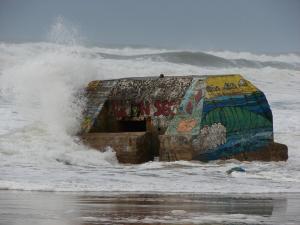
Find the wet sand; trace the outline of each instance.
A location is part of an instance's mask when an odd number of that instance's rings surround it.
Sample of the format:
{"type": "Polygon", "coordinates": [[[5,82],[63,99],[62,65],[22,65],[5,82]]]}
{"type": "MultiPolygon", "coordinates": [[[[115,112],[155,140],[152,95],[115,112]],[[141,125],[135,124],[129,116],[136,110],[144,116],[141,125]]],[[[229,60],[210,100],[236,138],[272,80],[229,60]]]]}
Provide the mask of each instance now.
{"type": "Polygon", "coordinates": [[[148,194],[142,193],[138,194],[122,193],[85,193],[43,192],[9,191],[4,190],[0,192],[0,225],[27,225],[31,224],[42,225],[70,225],[79,224],[83,225],[100,224],[273,224],[300,224],[300,193],[292,194],[198,194],[148,194]]]}

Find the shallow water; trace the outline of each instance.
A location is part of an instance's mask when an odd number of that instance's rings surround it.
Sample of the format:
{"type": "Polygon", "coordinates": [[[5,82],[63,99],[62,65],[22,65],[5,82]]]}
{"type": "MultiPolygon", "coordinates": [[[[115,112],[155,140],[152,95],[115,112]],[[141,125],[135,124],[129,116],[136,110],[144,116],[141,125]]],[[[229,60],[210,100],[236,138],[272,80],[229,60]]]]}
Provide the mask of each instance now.
{"type": "Polygon", "coordinates": [[[299,224],[300,220],[299,209],[300,211],[300,194],[245,194],[241,195],[219,194],[212,195],[208,194],[161,194],[146,194],[141,193],[137,194],[119,193],[79,193],[81,192],[69,193],[0,191],[0,224],[6,225],[33,224],[45,225],[46,224],[56,225],[80,224],[84,225],[97,224],[214,224],[218,225],[225,224],[246,224],[250,225],[259,224],[268,224],[272,225],[287,224],[294,225],[299,224]]]}

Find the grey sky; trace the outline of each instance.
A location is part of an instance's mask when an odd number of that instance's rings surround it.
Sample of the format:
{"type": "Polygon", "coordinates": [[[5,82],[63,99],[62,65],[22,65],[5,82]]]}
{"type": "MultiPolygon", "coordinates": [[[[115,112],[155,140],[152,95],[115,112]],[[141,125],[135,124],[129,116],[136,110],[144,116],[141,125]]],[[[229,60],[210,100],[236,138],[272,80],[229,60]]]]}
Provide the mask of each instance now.
{"type": "Polygon", "coordinates": [[[186,48],[200,50],[218,49],[240,51],[265,52],[300,52],[300,0],[180,0],[109,0],[105,1],[99,0],[0,0],[0,41],[43,41],[53,22],[57,16],[61,16],[79,28],[82,35],[90,42],[108,44],[143,45],[176,48],[186,48]]]}

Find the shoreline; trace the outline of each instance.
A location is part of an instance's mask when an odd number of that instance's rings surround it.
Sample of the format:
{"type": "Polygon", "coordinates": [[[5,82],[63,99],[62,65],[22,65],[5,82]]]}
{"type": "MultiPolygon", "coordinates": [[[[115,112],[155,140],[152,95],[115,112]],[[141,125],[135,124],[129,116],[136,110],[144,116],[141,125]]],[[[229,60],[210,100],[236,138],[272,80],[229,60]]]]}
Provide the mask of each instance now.
{"type": "Polygon", "coordinates": [[[83,191],[75,190],[77,191],[59,190],[34,190],[12,189],[8,189],[2,188],[4,189],[0,189],[0,193],[5,192],[14,192],[45,193],[64,194],[85,195],[102,196],[106,196],[111,197],[119,195],[119,196],[140,195],[156,195],[161,196],[159,195],[170,196],[178,195],[183,196],[196,195],[203,196],[213,196],[217,195],[224,196],[224,195],[229,196],[255,196],[253,195],[260,196],[276,196],[285,195],[283,196],[292,195],[299,195],[300,197],[300,191],[288,192],[284,191],[280,192],[281,191],[275,192],[216,192],[180,192],[176,192],[168,191],[170,192],[162,191],[107,191],[91,191],[87,190],[83,191]]]}
{"type": "Polygon", "coordinates": [[[207,194],[201,193],[142,193],[114,192],[110,193],[106,192],[57,192],[24,191],[20,191],[0,190],[0,224],[50,224],[54,225],[81,224],[87,225],[92,224],[273,224],[300,224],[300,193],[262,193],[250,194],[232,193],[228,194],[216,193],[211,193],[207,194]]]}

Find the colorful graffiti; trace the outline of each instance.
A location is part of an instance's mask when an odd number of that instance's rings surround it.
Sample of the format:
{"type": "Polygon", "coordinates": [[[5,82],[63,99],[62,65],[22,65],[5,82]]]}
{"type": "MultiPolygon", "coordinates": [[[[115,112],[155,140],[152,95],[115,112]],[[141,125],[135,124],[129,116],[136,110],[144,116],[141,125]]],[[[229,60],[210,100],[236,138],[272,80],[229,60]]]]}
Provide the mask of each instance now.
{"type": "Polygon", "coordinates": [[[170,115],[172,116],[176,113],[174,113],[176,105],[177,105],[175,101],[169,101],[165,100],[165,101],[156,100],[154,103],[154,105],[157,110],[158,111],[154,112],[154,116],[170,116],[170,115]]]}
{"type": "Polygon", "coordinates": [[[185,119],[181,120],[178,124],[177,131],[180,132],[189,132],[194,128],[197,123],[197,120],[195,119],[185,119]]]}
{"type": "Polygon", "coordinates": [[[110,81],[92,81],[87,88],[88,94],[88,106],[81,129],[88,133],[95,122],[105,102],[105,111],[109,116],[105,117],[115,120],[130,120],[134,121],[150,119],[151,125],[162,134],[173,137],[179,141],[181,136],[188,140],[194,154],[194,159],[207,160],[226,158],[238,153],[257,150],[273,141],[273,122],[271,109],[264,94],[248,81],[239,75],[226,75],[222,76],[201,76],[158,78],[125,79],[110,81]]]}
{"type": "Polygon", "coordinates": [[[192,143],[195,150],[199,152],[206,152],[215,150],[217,147],[226,143],[226,127],[224,126],[220,123],[215,123],[210,126],[205,125],[201,130],[199,135],[198,137],[193,139],[192,143]]]}
{"type": "Polygon", "coordinates": [[[120,118],[127,117],[128,113],[126,108],[126,104],[125,106],[121,104],[118,104],[118,102],[112,102],[112,109],[113,113],[116,118],[120,118]]]}
{"type": "Polygon", "coordinates": [[[209,126],[217,122],[217,121],[221,123],[225,126],[226,126],[227,130],[229,133],[252,129],[268,127],[272,128],[272,122],[267,119],[261,115],[257,114],[246,109],[242,107],[222,107],[220,108],[216,108],[205,115],[202,120],[202,126],[209,126]]]}
{"type": "Polygon", "coordinates": [[[97,90],[98,86],[101,85],[101,81],[99,80],[94,80],[96,81],[91,81],[88,85],[86,89],[88,92],[92,92],[97,90]]]}
{"type": "MultiPolygon", "coordinates": [[[[141,116],[147,115],[150,115],[150,103],[145,101],[143,101],[139,103],[137,107],[136,105],[137,110],[138,108],[141,116]]],[[[133,116],[137,116],[137,112],[136,114],[133,116]]],[[[138,110],[137,111],[138,113],[138,110]]]]}
{"type": "Polygon", "coordinates": [[[84,112],[83,113],[83,121],[81,125],[81,129],[79,133],[88,133],[94,125],[97,118],[101,111],[104,104],[112,89],[116,83],[117,82],[113,80],[111,81],[101,81],[97,80],[95,81],[91,81],[88,85],[86,89],[87,106],[84,112]],[[99,89],[103,89],[103,91],[98,91],[99,89]]]}
{"type": "MultiPolygon", "coordinates": [[[[206,81],[207,85],[206,90],[205,100],[203,104],[203,111],[201,121],[201,131],[216,124],[220,124],[226,128],[226,142],[214,147],[212,152],[210,148],[203,147],[207,141],[211,143],[218,143],[216,138],[204,138],[200,135],[198,139],[202,143],[201,152],[196,158],[203,160],[212,160],[230,156],[245,151],[252,151],[268,144],[273,140],[273,136],[272,113],[268,103],[264,94],[255,87],[249,82],[244,79],[239,75],[233,75],[229,76],[217,76],[208,77],[206,81]],[[213,89],[212,86],[218,87],[213,89]]],[[[211,133],[213,137],[215,134],[211,133]]]]}
{"type": "Polygon", "coordinates": [[[146,116],[153,116],[157,117],[162,116],[166,117],[170,116],[174,116],[177,109],[178,104],[176,101],[160,100],[154,100],[153,102],[147,101],[143,101],[136,103],[137,102],[123,101],[111,101],[111,110],[113,114],[117,119],[127,118],[135,118],[140,117],[142,118],[146,116]]]}
{"type": "Polygon", "coordinates": [[[230,75],[228,76],[209,76],[203,80],[195,78],[187,91],[180,104],[178,112],[171,121],[166,133],[168,135],[190,135],[190,139],[195,153],[195,159],[207,160],[211,160],[236,154],[240,152],[254,150],[266,145],[273,140],[273,135],[272,114],[268,103],[264,94],[251,84],[239,75],[230,75]]]}
{"type": "Polygon", "coordinates": [[[205,91],[205,84],[203,80],[204,79],[194,78],[191,85],[187,91],[181,102],[177,113],[173,119],[170,123],[168,128],[166,132],[169,135],[188,134],[192,133],[194,135],[199,133],[202,112],[203,102],[203,98],[205,91]]]}
{"type": "Polygon", "coordinates": [[[238,75],[227,75],[225,76],[211,76],[206,79],[206,98],[209,99],[214,98],[220,96],[232,95],[244,93],[242,94],[250,94],[257,91],[257,88],[243,78],[242,76],[238,75]]]}
{"type": "Polygon", "coordinates": [[[92,123],[92,119],[88,117],[85,117],[82,123],[81,124],[81,130],[84,131],[89,131],[91,129],[92,123]]]}

